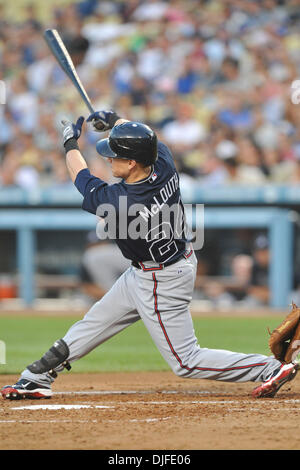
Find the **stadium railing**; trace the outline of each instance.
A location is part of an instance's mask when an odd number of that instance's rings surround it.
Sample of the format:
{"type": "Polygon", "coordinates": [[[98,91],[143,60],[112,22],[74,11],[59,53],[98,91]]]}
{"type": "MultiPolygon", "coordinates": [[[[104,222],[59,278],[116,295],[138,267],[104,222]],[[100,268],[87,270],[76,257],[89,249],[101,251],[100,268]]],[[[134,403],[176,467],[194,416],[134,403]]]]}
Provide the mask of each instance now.
{"type": "MultiPolygon", "coordinates": [[[[271,260],[270,264],[269,281],[271,296],[270,306],[278,309],[287,307],[288,297],[292,289],[293,277],[293,240],[294,210],[270,207],[212,207],[206,206],[204,212],[204,227],[217,229],[232,228],[267,228],[270,239],[271,260]]],[[[19,296],[27,306],[32,305],[35,299],[35,289],[34,282],[35,274],[36,230],[91,230],[96,228],[97,218],[93,215],[83,212],[80,208],[55,209],[51,208],[43,209],[24,208],[20,209],[5,208],[0,210],[0,230],[15,230],[17,234],[17,265],[19,277],[19,296]]],[[[188,206],[187,219],[190,225],[196,230],[197,219],[193,216],[195,207],[188,206]]]]}
{"type": "MultiPolygon", "coordinates": [[[[224,205],[232,204],[237,205],[251,204],[256,205],[300,205],[300,185],[289,186],[272,184],[260,186],[230,185],[226,186],[204,187],[196,183],[194,184],[190,182],[182,184],[182,191],[185,202],[189,203],[193,202],[196,203],[224,205]]],[[[75,188],[71,187],[57,186],[58,187],[40,188],[36,188],[32,190],[27,190],[15,187],[4,188],[0,188],[0,206],[14,207],[19,206],[59,206],[80,207],[82,199],[81,195],[75,188]]]]}

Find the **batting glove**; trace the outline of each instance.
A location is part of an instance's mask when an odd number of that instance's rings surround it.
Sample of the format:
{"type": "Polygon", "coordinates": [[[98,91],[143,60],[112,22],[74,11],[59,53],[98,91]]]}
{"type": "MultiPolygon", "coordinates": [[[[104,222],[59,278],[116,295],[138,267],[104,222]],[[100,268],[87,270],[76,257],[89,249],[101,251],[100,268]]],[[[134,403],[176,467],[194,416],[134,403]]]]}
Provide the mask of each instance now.
{"type": "Polygon", "coordinates": [[[113,128],[116,122],[120,117],[118,114],[111,110],[112,111],[98,111],[93,113],[87,118],[87,122],[93,121],[92,122],[93,126],[96,132],[104,132],[113,128]]]}
{"type": "Polygon", "coordinates": [[[74,139],[77,141],[81,135],[82,127],[84,121],[84,117],[80,116],[75,124],[70,121],[64,120],[61,121],[63,128],[63,145],[65,145],[70,139],[74,139]]]}

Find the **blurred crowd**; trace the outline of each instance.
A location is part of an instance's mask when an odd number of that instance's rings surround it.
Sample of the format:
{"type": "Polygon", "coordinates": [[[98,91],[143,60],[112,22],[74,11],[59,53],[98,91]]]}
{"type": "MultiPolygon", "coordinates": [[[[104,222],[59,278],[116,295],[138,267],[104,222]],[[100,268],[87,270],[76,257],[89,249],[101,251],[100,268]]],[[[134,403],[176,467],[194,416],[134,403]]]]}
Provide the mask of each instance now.
{"type": "MultiPolygon", "coordinates": [[[[56,28],[60,33],[71,55],[79,75],[96,109],[114,109],[123,117],[148,123],[173,151],[178,170],[186,181],[192,180],[209,187],[227,184],[291,184],[300,181],[300,110],[291,100],[291,85],[300,75],[300,9],[298,0],[255,0],[127,0],[109,1],[85,0],[53,8],[47,21],[40,19],[34,2],[25,8],[24,20],[16,22],[6,18],[3,5],[0,17],[0,79],[6,83],[6,106],[0,106],[0,187],[17,186],[25,188],[44,187],[67,187],[71,184],[65,167],[61,141],[60,122],[62,118],[76,119],[81,114],[87,117],[88,113],[75,89],[52,57],[43,38],[45,28],[56,28]]],[[[105,162],[96,155],[95,142],[100,136],[86,125],[81,141],[81,147],[93,173],[109,180],[110,174],[105,162]]]]}

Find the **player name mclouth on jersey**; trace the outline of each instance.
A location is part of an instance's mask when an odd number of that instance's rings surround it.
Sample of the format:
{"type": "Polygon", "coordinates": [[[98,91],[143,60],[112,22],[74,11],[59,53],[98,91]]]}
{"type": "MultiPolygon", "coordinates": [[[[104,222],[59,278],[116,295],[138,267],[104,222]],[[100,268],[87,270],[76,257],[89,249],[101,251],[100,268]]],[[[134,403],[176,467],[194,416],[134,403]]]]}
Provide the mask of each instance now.
{"type": "Polygon", "coordinates": [[[108,184],[102,180],[90,174],[88,169],[82,170],[77,176],[75,185],[84,197],[82,205],[83,209],[104,218],[106,222],[108,237],[114,239],[125,257],[134,261],[153,261],[161,263],[176,259],[183,255],[187,246],[187,239],[185,235],[184,209],[181,199],[178,174],[175,167],[172,156],[169,150],[163,143],[158,142],[158,158],[152,168],[151,174],[143,180],[129,184],[123,180],[115,184],[108,184]]]}
{"type": "Polygon", "coordinates": [[[177,173],[174,174],[164,187],[161,188],[159,192],[159,197],[153,195],[153,202],[150,209],[145,206],[143,210],[139,212],[142,217],[146,220],[151,216],[152,217],[158,213],[168,201],[172,195],[179,187],[179,179],[177,173]]]}

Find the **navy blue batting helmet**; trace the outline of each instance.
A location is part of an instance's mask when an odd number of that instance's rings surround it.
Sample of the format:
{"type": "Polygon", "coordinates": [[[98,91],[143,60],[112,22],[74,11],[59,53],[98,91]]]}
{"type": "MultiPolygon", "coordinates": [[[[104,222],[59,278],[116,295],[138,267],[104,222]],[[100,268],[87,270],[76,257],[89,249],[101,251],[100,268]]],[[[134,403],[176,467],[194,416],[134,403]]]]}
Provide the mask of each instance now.
{"type": "Polygon", "coordinates": [[[97,152],[103,157],[112,158],[128,159],[137,161],[145,166],[149,166],[155,162],[157,158],[157,137],[154,131],[149,127],[142,123],[130,121],[114,126],[106,139],[99,140],[96,145],[97,152]]]}

